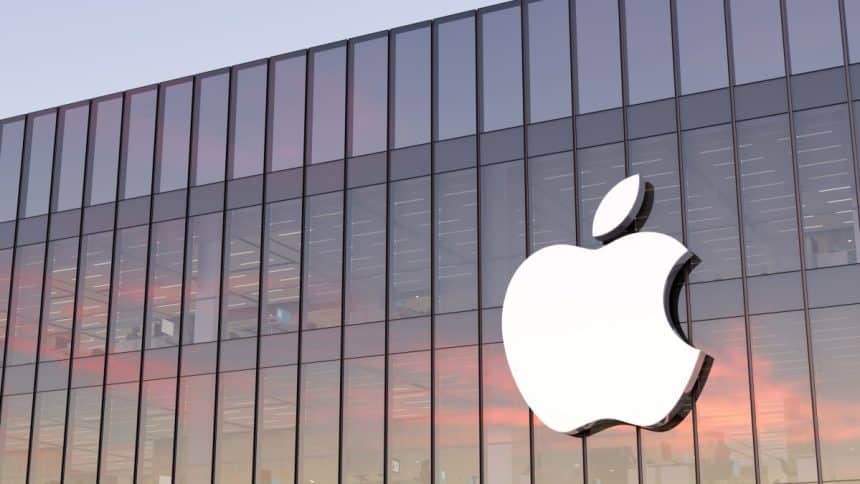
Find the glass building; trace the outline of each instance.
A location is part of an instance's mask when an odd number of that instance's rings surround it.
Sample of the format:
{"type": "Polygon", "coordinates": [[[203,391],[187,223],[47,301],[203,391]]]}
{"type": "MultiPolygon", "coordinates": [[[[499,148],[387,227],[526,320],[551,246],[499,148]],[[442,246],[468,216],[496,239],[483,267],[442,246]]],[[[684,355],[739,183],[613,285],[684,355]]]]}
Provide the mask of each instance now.
{"type": "Polygon", "coordinates": [[[0,395],[0,483],[64,483],[473,484],[860,483],[860,262],[857,176],[860,79],[860,0],[522,0],[153,85],[0,121],[0,395]],[[512,382],[500,341],[500,307],[511,272],[529,253],[555,242],[597,247],[589,231],[596,204],[614,182],[637,172],[653,185],[654,208],[644,229],[665,232],[685,242],[702,261],[688,276],[679,303],[680,320],[693,343],[716,358],[708,383],[693,411],[678,427],[661,434],[621,425],[582,439],[551,432],[530,413],[512,382]]]}

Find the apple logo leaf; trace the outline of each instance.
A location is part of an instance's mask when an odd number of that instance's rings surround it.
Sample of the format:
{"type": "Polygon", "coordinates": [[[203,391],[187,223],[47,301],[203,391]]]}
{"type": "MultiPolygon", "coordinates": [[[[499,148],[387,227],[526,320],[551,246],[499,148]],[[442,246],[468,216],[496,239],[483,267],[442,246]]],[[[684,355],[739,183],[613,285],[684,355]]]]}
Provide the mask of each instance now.
{"type": "Polygon", "coordinates": [[[601,242],[608,243],[624,233],[634,221],[643,204],[645,191],[645,184],[639,175],[635,174],[624,179],[611,188],[600,203],[595,213],[592,226],[592,236],[601,242]]]}

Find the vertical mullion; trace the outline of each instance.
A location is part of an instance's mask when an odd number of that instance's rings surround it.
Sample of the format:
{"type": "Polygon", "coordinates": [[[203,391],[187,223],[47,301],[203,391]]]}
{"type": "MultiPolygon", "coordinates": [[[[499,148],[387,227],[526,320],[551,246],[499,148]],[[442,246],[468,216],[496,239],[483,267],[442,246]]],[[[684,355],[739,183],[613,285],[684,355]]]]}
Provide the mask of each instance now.
{"type": "Polygon", "coordinates": [[[344,350],[345,346],[346,294],[346,269],[350,253],[347,238],[347,225],[349,221],[347,217],[347,206],[349,202],[349,193],[347,189],[347,157],[349,150],[349,132],[350,92],[351,88],[350,75],[352,60],[352,42],[348,41],[344,43],[345,66],[344,73],[344,123],[342,187],[342,200],[341,267],[340,303],[341,305],[339,353],[339,367],[340,375],[339,380],[338,439],[338,467],[337,472],[338,482],[343,482],[343,448],[344,442],[343,433],[345,381],[344,383],[345,367],[344,350]]]}
{"type": "MultiPolygon", "coordinates": [[[[388,474],[390,453],[389,448],[389,415],[390,407],[389,403],[390,353],[389,332],[390,320],[389,309],[390,299],[389,288],[391,283],[390,270],[390,251],[391,247],[390,208],[391,184],[388,179],[388,167],[390,163],[389,136],[389,122],[388,115],[390,111],[391,87],[390,82],[386,82],[386,109],[385,150],[384,155],[386,160],[385,189],[385,263],[384,278],[385,282],[384,309],[384,348],[383,389],[384,395],[383,408],[383,484],[389,484],[388,474]]],[[[391,56],[390,45],[390,31],[386,34],[386,72],[390,63],[391,56]]],[[[433,124],[431,115],[431,132],[433,124]]],[[[388,71],[385,78],[388,79],[388,71]]]]}

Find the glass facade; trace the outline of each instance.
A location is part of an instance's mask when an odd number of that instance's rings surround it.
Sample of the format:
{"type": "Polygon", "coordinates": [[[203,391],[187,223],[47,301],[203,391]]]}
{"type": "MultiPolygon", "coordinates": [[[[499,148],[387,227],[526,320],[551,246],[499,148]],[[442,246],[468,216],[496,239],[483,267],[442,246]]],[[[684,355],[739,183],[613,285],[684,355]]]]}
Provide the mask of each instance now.
{"type": "Polygon", "coordinates": [[[0,121],[0,483],[59,483],[473,484],[860,483],[860,261],[858,213],[860,62],[860,6],[856,0],[520,0],[0,121]],[[615,182],[637,172],[649,182],[655,204],[643,229],[665,232],[685,242],[702,261],[684,280],[677,314],[690,341],[716,358],[708,382],[688,419],[663,434],[619,426],[582,439],[553,433],[530,412],[514,386],[501,343],[501,306],[509,277],[526,255],[556,242],[598,247],[589,230],[598,201],[615,182]]]}

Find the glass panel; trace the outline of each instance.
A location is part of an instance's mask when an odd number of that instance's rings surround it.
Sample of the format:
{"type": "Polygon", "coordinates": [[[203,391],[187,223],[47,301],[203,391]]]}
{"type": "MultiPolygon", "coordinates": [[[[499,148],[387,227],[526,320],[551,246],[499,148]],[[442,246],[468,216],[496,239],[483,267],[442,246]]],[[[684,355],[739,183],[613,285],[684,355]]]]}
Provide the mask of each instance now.
{"type": "Polygon", "coordinates": [[[57,170],[54,183],[57,188],[54,197],[53,208],[57,211],[79,208],[82,202],[82,196],[89,113],[89,106],[85,104],[72,108],[60,110],[60,126],[56,164],[57,170]]]}
{"type": "Polygon", "coordinates": [[[340,46],[312,52],[310,60],[310,78],[309,107],[310,111],[308,120],[310,156],[311,163],[329,161],[343,158],[344,150],[345,114],[345,84],[346,80],[345,47],[340,46]]]}
{"type": "Polygon", "coordinates": [[[586,440],[588,471],[589,482],[593,484],[634,484],[638,482],[637,454],[635,429],[627,426],[620,426],[601,431],[586,440]]]}
{"type": "Polygon", "coordinates": [[[740,259],[737,204],[731,126],[724,125],[682,133],[682,159],[684,166],[687,227],[687,246],[702,260],[689,277],[693,281],[706,281],[740,277],[740,259]]]}
{"type": "Polygon", "coordinates": [[[183,188],[187,185],[190,138],[192,98],[192,85],[191,81],[163,86],[160,111],[158,159],[157,166],[158,171],[157,192],[163,192],[183,188]]]}
{"type": "Polygon", "coordinates": [[[845,22],[847,26],[847,35],[849,59],[850,64],[860,61],[860,3],[853,1],[846,1],[844,5],[845,22]]]}
{"type": "Polygon", "coordinates": [[[657,484],[668,482],[675,484],[688,483],[692,484],[696,482],[695,475],[694,445],[692,416],[687,416],[682,422],[668,432],[640,432],[644,476],[643,477],[643,484],[657,484]]]}
{"type": "Polygon", "coordinates": [[[196,78],[196,99],[194,109],[194,143],[192,153],[192,184],[196,186],[223,180],[225,172],[228,106],[229,72],[223,72],[196,78]]]}
{"type": "Polygon", "coordinates": [[[807,359],[805,320],[802,311],[750,317],[750,336],[752,344],[753,380],[755,391],[756,424],[760,459],[759,469],[761,482],[808,482],[817,480],[812,418],[809,369],[807,359]]]}
{"type": "Polygon", "coordinates": [[[435,351],[434,405],[435,417],[435,470],[436,480],[440,482],[460,482],[467,483],[480,482],[479,455],[479,428],[478,415],[479,397],[477,347],[462,347],[435,351]]]}
{"type": "Polygon", "coordinates": [[[425,143],[429,141],[430,133],[430,74],[431,69],[430,54],[430,27],[423,27],[399,32],[394,35],[393,52],[393,97],[392,104],[393,148],[397,148],[425,143]]]}
{"type": "Polygon", "coordinates": [[[346,266],[345,323],[350,324],[385,320],[386,266],[386,185],[350,190],[347,194],[347,245],[346,266]]]}
{"type": "Polygon", "coordinates": [[[649,215],[644,223],[643,230],[664,233],[682,241],[679,176],[678,169],[677,142],[674,134],[629,141],[630,174],[640,174],[653,198],[653,204],[649,215]]]}
{"type": "Polygon", "coordinates": [[[475,168],[461,171],[441,174],[436,176],[435,185],[435,212],[434,216],[435,232],[435,279],[434,312],[452,312],[477,308],[477,275],[478,269],[477,238],[477,181],[475,168]]]}
{"type": "Polygon", "coordinates": [[[60,482],[61,474],[67,391],[63,390],[58,391],[42,392],[36,394],[35,411],[33,422],[31,452],[29,468],[30,472],[28,483],[49,484],[60,482]]]}
{"type": "Polygon", "coordinates": [[[272,171],[301,166],[303,162],[304,142],[305,107],[306,55],[298,55],[272,61],[272,81],[270,103],[270,114],[268,143],[270,147],[271,167],[272,171]]]}
{"type": "Polygon", "coordinates": [[[483,419],[484,475],[488,482],[530,482],[530,446],[529,411],[514,383],[501,344],[484,345],[482,354],[483,364],[483,419]]]}
{"type": "Polygon", "coordinates": [[[860,259],[856,242],[858,231],[857,209],[847,105],[829,107],[795,113],[797,162],[803,221],[804,247],[807,268],[812,268],[855,263],[860,259]]]}
{"type": "Polygon", "coordinates": [[[530,158],[528,161],[530,242],[529,252],[533,252],[550,245],[561,243],[576,244],[575,212],[576,208],[574,197],[573,153],[569,151],[556,154],[530,158]]]}
{"type": "Polygon", "coordinates": [[[256,462],[257,482],[270,483],[294,483],[295,444],[296,440],[296,366],[284,366],[273,368],[261,369],[259,376],[259,395],[257,421],[257,445],[256,462]]]}
{"type": "Polygon", "coordinates": [[[304,271],[302,328],[319,328],[339,325],[341,318],[341,303],[343,227],[343,192],[337,192],[307,198],[306,203],[304,271]]]}
{"type": "Polygon", "coordinates": [[[138,449],[137,454],[137,483],[162,484],[170,481],[172,473],[175,409],[176,401],[176,378],[143,382],[142,390],[138,449]]]}
{"type": "Polygon", "coordinates": [[[593,217],[599,203],[610,189],[625,176],[625,159],[623,143],[579,150],[577,154],[577,193],[578,199],[580,246],[593,248],[601,246],[599,242],[592,237],[592,225],[593,217]]]}
{"type": "Polygon", "coordinates": [[[813,2],[809,2],[798,0],[786,0],[786,7],[792,74],[796,74],[831,67],[843,65],[843,55],[838,0],[825,0],[813,2]]]}
{"type": "Polygon", "coordinates": [[[743,318],[737,318],[694,323],[692,334],[694,344],[715,359],[703,391],[697,402],[697,412],[701,483],[706,484],[724,483],[729,479],[735,483],[752,483],[756,481],[753,463],[753,448],[750,410],[748,368],[746,349],[746,338],[743,318]]]}
{"type": "Polygon", "coordinates": [[[389,244],[390,257],[389,282],[389,319],[429,314],[430,310],[431,262],[430,246],[431,228],[431,198],[429,177],[413,179],[391,183],[389,207],[390,219],[389,244]]]}
{"type": "Polygon", "coordinates": [[[441,140],[474,134],[476,130],[476,88],[475,17],[470,16],[436,24],[435,66],[436,114],[434,139],[441,140]]]}
{"type": "Polygon", "coordinates": [[[138,383],[123,384],[106,386],[106,393],[104,407],[100,467],[100,482],[109,482],[119,484],[130,484],[134,482],[135,452],[135,443],[138,407],[138,383]]]}
{"type": "Polygon", "coordinates": [[[601,0],[575,0],[575,20],[578,93],[578,113],[586,113],[622,106],[618,3],[601,0]]]}
{"type": "Polygon", "coordinates": [[[625,13],[629,103],[633,104],[666,98],[674,96],[674,84],[671,30],[669,11],[669,2],[665,0],[625,0],[625,13]]]}
{"type": "Polygon", "coordinates": [[[214,483],[223,483],[246,482],[252,479],[253,447],[253,439],[255,416],[254,400],[255,396],[255,370],[226,373],[219,375],[217,434],[214,483]]]}
{"type": "Polygon", "coordinates": [[[75,342],[74,353],[75,357],[83,357],[104,354],[107,327],[108,299],[110,294],[113,234],[112,232],[84,236],[81,245],[81,253],[83,260],[81,264],[81,282],[78,292],[77,320],[75,330],[75,342]]]}
{"type": "Polygon", "coordinates": [[[263,63],[242,68],[235,70],[233,97],[232,129],[231,178],[239,178],[245,176],[255,175],[263,172],[266,104],[267,63],[263,63]]]}
{"type": "Polygon", "coordinates": [[[3,361],[5,353],[5,347],[7,326],[9,315],[9,301],[12,265],[13,249],[9,249],[0,251],[0,361],[3,361]]]}
{"type": "Polygon", "coordinates": [[[5,174],[0,180],[0,221],[5,221],[15,219],[17,211],[19,180],[22,157],[24,130],[24,120],[0,123],[0,172],[5,174]]]}
{"type": "Polygon", "coordinates": [[[292,200],[267,205],[266,223],[264,288],[263,293],[263,324],[261,330],[263,334],[271,334],[297,330],[299,326],[299,308],[302,232],[302,200],[292,200]]]}
{"type": "Polygon", "coordinates": [[[20,215],[28,217],[47,213],[49,207],[56,124],[56,112],[52,111],[44,114],[28,117],[27,140],[25,155],[21,198],[22,206],[20,215]]]}
{"type": "Polygon", "coordinates": [[[571,115],[570,55],[569,16],[567,0],[534,0],[527,3],[528,34],[529,104],[529,113],[528,122],[533,123],[564,117],[571,115]]]}
{"type": "Polygon", "coordinates": [[[183,340],[185,344],[213,341],[217,339],[218,323],[218,314],[220,303],[220,286],[222,231],[222,213],[213,213],[188,219],[188,232],[185,283],[185,311],[182,324],[183,340]]]}
{"type": "Polygon", "coordinates": [[[2,416],[0,415],[0,454],[0,482],[12,484],[25,484],[27,477],[27,457],[29,445],[32,404],[33,394],[5,396],[3,400],[2,416]]]}
{"type": "Polygon", "coordinates": [[[486,166],[481,168],[480,184],[481,276],[481,304],[485,307],[501,306],[508,282],[521,261],[525,258],[525,199],[522,160],[508,163],[486,166]]]}
{"type": "Polygon", "coordinates": [[[782,29],[779,0],[764,0],[752,2],[745,0],[730,0],[732,43],[735,72],[735,83],[741,84],[779,77],[785,74],[783,50],[782,29]]]}
{"type": "Polygon", "coordinates": [[[786,115],[737,123],[737,139],[740,161],[741,181],[747,272],[751,275],[797,270],[799,263],[796,210],[788,125],[786,115]]]}
{"type": "Polygon", "coordinates": [[[583,454],[582,449],[583,440],[559,433],[545,426],[538,418],[534,416],[533,421],[534,484],[582,484],[584,480],[582,461],[583,454]]]}
{"type": "Polygon", "coordinates": [[[516,6],[483,12],[480,19],[481,49],[480,55],[481,61],[481,130],[485,132],[520,125],[523,121],[522,48],[520,6],[516,6]]]}
{"type": "Polygon", "coordinates": [[[257,335],[260,267],[261,253],[261,206],[256,206],[228,212],[226,222],[227,239],[230,243],[224,255],[225,259],[224,263],[221,334],[221,339],[231,339],[257,335]]]}
{"type": "Polygon", "coordinates": [[[728,86],[728,78],[724,10],[724,2],[720,0],[707,0],[695,2],[677,2],[676,7],[679,63],[680,71],[681,95],[720,88],[728,86]]]}
{"type": "Polygon", "coordinates": [[[349,156],[355,156],[384,151],[387,145],[388,36],[380,36],[374,38],[354,43],[351,50],[352,60],[350,64],[351,72],[350,119],[349,156]]]}
{"type": "Polygon", "coordinates": [[[338,466],[332,464],[338,461],[339,420],[340,366],[338,361],[304,364],[301,373],[300,410],[298,474],[298,482],[335,483],[338,477],[338,466]]]}
{"type": "Polygon", "coordinates": [[[116,200],[116,191],[122,120],[123,99],[120,95],[116,97],[94,102],[94,110],[92,120],[91,137],[88,158],[87,193],[88,205],[95,205],[116,200]]]}
{"type": "Polygon", "coordinates": [[[19,247],[15,252],[15,269],[9,314],[9,325],[7,329],[6,366],[35,362],[41,301],[45,244],[19,247]]]}
{"type": "Polygon", "coordinates": [[[860,446],[860,437],[855,430],[860,427],[860,416],[856,410],[860,392],[857,385],[845,383],[855,381],[860,371],[860,329],[857,322],[860,317],[860,306],[853,305],[834,308],[810,310],[810,316],[815,373],[815,381],[822,470],[821,478],[826,481],[856,479],[860,474],[860,461],[857,457],[860,446]]]}
{"type": "Polygon", "coordinates": [[[153,88],[130,95],[125,122],[125,133],[122,168],[121,198],[126,199],[149,194],[151,190],[152,173],[155,137],[155,123],[157,90],[153,88]]]}
{"type": "Polygon", "coordinates": [[[88,484],[97,481],[97,472],[102,396],[102,387],[97,387],[72,389],[69,400],[68,423],[65,454],[64,482],[71,484],[88,484]]]}
{"type": "Polygon", "coordinates": [[[148,236],[147,226],[118,230],[116,245],[116,268],[112,290],[111,319],[110,323],[111,333],[111,342],[109,348],[111,353],[137,350],[141,349],[141,340],[143,328],[146,275],[148,236]]]}
{"type": "Polygon", "coordinates": [[[181,378],[180,383],[179,413],[177,421],[176,454],[175,472],[176,482],[211,482],[212,451],[215,391],[215,375],[200,375],[181,378]]]}
{"type": "Polygon", "coordinates": [[[183,256],[185,229],[185,219],[153,224],[151,237],[147,317],[146,348],[156,348],[175,345],[179,343],[181,308],[183,256]]]}
{"type": "Polygon", "coordinates": [[[343,448],[341,482],[345,484],[382,484],[384,467],[384,447],[385,357],[379,357],[353,359],[344,361],[343,448]]]}
{"type": "Polygon", "coordinates": [[[40,353],[40,361],[66,359],[70,357],[71,344],[77,269],[78,241],[77,237],[51,242],[48,247],[46,278],[44,288],[40,353]]]}
{"type": "Polygon", "coordinates": [[[389,483],[396,484],[429,484],[431,480],[431,413],[430,402],[431,397],[430,352],[416,352],[389,356],[388,385],[388,463],[386,471],[389,483]]]}

